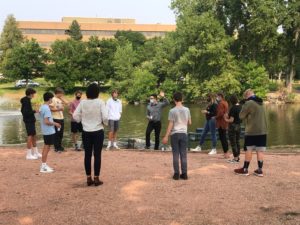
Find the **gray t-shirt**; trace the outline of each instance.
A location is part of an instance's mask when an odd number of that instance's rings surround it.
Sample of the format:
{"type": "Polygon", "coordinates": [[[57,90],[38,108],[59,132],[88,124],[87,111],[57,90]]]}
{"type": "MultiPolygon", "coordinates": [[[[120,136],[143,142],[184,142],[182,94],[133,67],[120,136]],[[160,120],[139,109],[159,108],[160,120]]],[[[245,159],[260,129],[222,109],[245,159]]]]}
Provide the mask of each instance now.
{"type": "Polygon", "coordinates": [[[188,123],[191,118],[190,110],[186,107],[182,107],[175,107],[171,109],[169,113],[168,120],[173,122],[174,124],[171,133],[171,135],[177,133],[187,133],[188,128],[187,130],[188,123]]]}

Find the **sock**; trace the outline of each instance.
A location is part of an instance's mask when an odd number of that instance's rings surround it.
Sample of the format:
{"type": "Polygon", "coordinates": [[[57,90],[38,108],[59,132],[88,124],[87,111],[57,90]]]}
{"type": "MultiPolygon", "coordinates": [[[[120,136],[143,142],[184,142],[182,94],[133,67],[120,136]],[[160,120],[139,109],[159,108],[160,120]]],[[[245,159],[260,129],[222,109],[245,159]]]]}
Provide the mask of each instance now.
{"type": "Polygon", "coordinates": [[[108,146],[111,146],[111,141],[108,141],[108,146]]]}
{"type": "Polygon", "coordinates": [[[116,146],[117,144],[117,142],[113,142],[113,146],[116,146]]]}
{"type": "Polygon", "coordinates": [[[31,148],[35,151],[38,151],[38,148],[36,147],[31,148]]]}
{"type": "Polygon", "coordinates": [[[46,163],[42,163],[42,165],[43,167],[47,165],[46,163]]]}
{"type": "Polygon", "coordinates": [[[244,161],[244,168],[243,166],[244,170],[244,171],[248,171],[248,168],[250,164],[250,162],[246,161],[244,161]]]}
{"type": "Polygon", "coordinates": [[[258,170],[261,171],[262,171],[263,165],[263,161],[258,161],[258,170]]]}
{"type": "Polygon", "coordinates": [[[27,149],[27,154],[32,154],[32,149],[27,149]]]}

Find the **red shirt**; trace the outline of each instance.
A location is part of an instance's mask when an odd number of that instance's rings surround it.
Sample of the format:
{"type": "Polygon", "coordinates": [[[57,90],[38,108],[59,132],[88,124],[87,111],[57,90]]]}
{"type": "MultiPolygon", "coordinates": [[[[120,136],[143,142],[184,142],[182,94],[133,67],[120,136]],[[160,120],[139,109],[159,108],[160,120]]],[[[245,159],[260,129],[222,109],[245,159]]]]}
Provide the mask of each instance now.
{"type": "Polygon", "coordinates": [[[223,100],[221,101],[220,101],[217,108],[216,123],[217,128],[227,129],[228,127],[228,123],[225,121],[224,116],[227,112],[228,114],[228,105],[227,101],[223,100]]]}

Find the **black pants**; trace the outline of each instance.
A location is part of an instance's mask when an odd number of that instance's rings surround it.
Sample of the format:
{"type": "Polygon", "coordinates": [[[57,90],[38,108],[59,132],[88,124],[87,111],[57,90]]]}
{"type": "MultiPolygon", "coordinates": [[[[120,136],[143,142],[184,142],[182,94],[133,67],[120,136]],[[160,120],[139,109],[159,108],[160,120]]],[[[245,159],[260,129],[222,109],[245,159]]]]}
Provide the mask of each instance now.
{"type": "Polygon", "coordinates": [[[92,154],[94,154],[94,176],[98,176],[100,175],[101,163],[101,156],[104,138],[104,133],[103,129],[98,131],[92,132],[87,132],[83,131],[82,135],[83,145],[85,151],[85,155],[84,162],[86,174],[87,176],[91,176],[91,164],[92,154]]]}
{"type": "Polygon", "coordinates": [[[146,147],[150,147],[151,143],[150,145],[150,136],[152,131],[154,130],[155,132],[155,148],[153,149],[158,150],[159,148],[160,135],[161,129],[161,121],[153,122],[155,121],[149,121],[146,132],[146,147]]]}
{"type": "Polygon", "coordinates": [[[64,131],[64,120],[60,120],[54,119],[54,122],[59,123],[61,126],[60,130],[58,132],[58,128],[56,126],[55,129],[55,135],[54,146],[56,151],[60,150],[64,150],[62,148],[62,142],[64,131]]]}
{"type": "Polygon", "coordinates": [[[218,128],[219,137],[220,139],[224,154],[225,153],[227,153],[229,148],[228,146],[227,133],[226,135],[227,131],[227,130],[222,128],[218,128]]]}
{"type": "Polygon", "coordinates": [[[233,123],[229,125],[228,134],[229,139],[232,149],[232,150],[234,157],[239,157],[240,155],[240,139],[241,129],[240,124],[235,124],[233,123]]]}

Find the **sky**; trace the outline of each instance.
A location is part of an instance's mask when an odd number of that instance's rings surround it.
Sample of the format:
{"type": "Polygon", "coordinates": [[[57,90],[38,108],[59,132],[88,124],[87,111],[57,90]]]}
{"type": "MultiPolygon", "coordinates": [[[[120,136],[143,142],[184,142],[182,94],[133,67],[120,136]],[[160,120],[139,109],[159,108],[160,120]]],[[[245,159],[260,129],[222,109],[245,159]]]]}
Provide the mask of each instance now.
{"type": "Polygon", "coordinates": [[[61,21],[62,16],[85,17],[98,17],[121,18],[129,18],[136,19],[136,23],[150,23],[175,24],[175,16],[170,8],[171,0],[0,0],[0,30],[2,30],[5,20],[8,14],[13,14],[17,20],[38,21],[61,21]]]}

